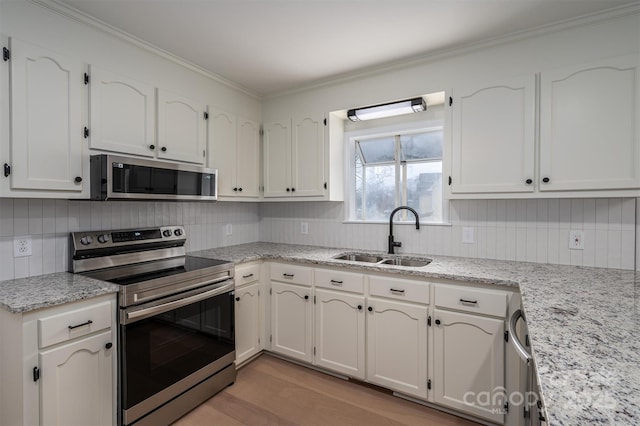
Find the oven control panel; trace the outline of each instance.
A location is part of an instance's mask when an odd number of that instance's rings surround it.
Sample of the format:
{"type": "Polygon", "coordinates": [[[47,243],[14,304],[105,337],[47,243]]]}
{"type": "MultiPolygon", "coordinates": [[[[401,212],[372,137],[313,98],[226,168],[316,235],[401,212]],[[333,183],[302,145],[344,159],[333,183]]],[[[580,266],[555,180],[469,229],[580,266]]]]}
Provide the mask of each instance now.
{"type": "Polygon", "coordinates": [[[184,244],[186,237],[185,231],[183,226],[174,225],[150,228],[131,229],[107,231],[89,231],[75,232],[71,233],[71,238],[74,250],[77,251],[100,248],[120,247],[130,245],[135,245],[143,243],[169,243],[184,244]]]}

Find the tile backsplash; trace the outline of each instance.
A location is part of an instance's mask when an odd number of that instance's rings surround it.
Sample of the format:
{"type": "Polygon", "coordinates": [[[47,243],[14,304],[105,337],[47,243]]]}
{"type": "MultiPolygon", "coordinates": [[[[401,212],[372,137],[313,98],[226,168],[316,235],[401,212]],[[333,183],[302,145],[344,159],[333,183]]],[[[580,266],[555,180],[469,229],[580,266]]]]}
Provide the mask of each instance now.
{"type": "Polygon", "coordinates": [[[184,225],[188,236],[187,247],[188,251],[259,241],[259,206],[255,203],[244,203],[156,202],[104,202],[28,199],[12,199],[0,198],[0,280],[32,276],[68,270],[69,242],[69,232],[87,230],[117,229],[177,224],[184,225]],[[32,236],[32,256],[14,258],[13,239],[20,236],[32,236]],[[232,224],[232,235],[227,235],[227,224],[232,224]]]}
{"type": "MultiPolygon", "coordinates": [[[[543,263],[630,269],[634,269],[636,254],[636,198],[613,198],[609,199],[541,199],[519,200],[453,200],[450,206],[450,223],[446,225],[423,225],[419,231],[411,224],[394,225],[394,235],[403,245],[398,252],[536,262],[543,263]],[[579,230],[583,232],[584,250],[569,250],[569,230],[579,230]],[[462,235],[465,228],[472,228],[473,243],[463,243],[462,235]]],[[[308,203],[265,203],[260,205],[260,237],[262,241],[319,245],[360,249],[386,250],[389,223],[372,224],[344,223],[343,203],[308,203]],[[301,222],[308,223],[308,234],[301,234],[301,222]]]]}
{"type": "MultiPolygon", "coordinates": [[[[0,198],[0,280],[39,275],[68,270],[69,232],[78,231],[181,224],[187,228],[187,251],[259,241],[317,245],[357,249],[386,250],[389,223],[370,224],[344,223],[343,203],[333,202],[242,203],[238,202],[199,203],[195,202],[104,202],[0,198]],[[13,239],[21,236],[30,236],[32,240],[32,256],[14,258],[13,239]],[[301,233],[302,222],[308,224],[308,234],[301,233]],[[227,224],[232,224],[232,235],[227,235],[227,224]]],[[[636,219],[640,217],[635,198],[613,198],[607,199],[467,200],[454,200],[450,206],[450,223],[446,225],[423,225],[419,231],[411,224],[394,224],[394,234],[403,246],[397,252],[526,261],[544,263],[631,269],[636,266],[636,219]],[[569,230],[579,230],[583,232],[584,250],[569,250],[569,230]],[[464,228],[472,228],[473,243],[462,243],[462,237],[464,228]]]]}

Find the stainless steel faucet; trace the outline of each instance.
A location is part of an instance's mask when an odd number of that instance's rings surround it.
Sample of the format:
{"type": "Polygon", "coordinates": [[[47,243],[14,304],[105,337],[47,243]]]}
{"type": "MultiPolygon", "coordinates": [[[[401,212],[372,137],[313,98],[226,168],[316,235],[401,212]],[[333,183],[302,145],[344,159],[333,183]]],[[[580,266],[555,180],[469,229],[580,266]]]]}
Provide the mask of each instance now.
{"type": "Polygon", "coordinates": [[[416,221],[415,223],[416,229],[420,229],[419,217],[418,213],[412,208],[408,206],[399,206],[392,211],[390,215],[389,224],[388,250],[388,254],[394,254],[395,247],[401,247],[402,242],[395,242],[393,234],[393,218],[396,212],[400,210],[409,210],[414,214],[416,221]]]}

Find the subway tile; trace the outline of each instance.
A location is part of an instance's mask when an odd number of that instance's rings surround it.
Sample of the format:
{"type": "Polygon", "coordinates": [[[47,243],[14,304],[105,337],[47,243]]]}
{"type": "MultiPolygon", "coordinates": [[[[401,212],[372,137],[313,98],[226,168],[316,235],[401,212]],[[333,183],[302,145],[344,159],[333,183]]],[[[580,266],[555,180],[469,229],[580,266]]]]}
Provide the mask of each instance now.
{"type": "Polygon", "coordinates": [[[623,206],[622,199],[609,199],[608,222],[608,230],[622,230],[622,218],[623,206]]]}
{"type": "Polygon", "coordinates": [[[538,228],[549,228],[549,200],[545,199],[539,199],[535,201],[535,205],[536,213],[535,224],[534,226],[538,228]]]}
{"type": "Polygon", "coordinates": [[[28,207],[28,200],[24,199],[15,199],[13,204],[14,208],[14,234],[12,235],[19,236],[28,235],[29,230],[28,207]]]}
{"type": "Polygon", "coordinates": [[[607,262],[607,268],[621,268],[622,256],[622,230],[611,230],[611,228],[608,232],[608,239],[607,262]]]}
{"type": "Polygon", "coordinates": [[[585,229],[583,233],[584,250],[583,251],[582,266],[595,267],[596,248],[595,243],[595,228],[585,229]]]}
{"type": "Polygon", "coordinates": [[[55,203],[56,230],[56,233],[69,233],[68,215],[69,217],[68,208],[68,200],[56,200],[55,203]]]}
{"type": "Polygon", "coordinates": [[[14,204],[13,199],[0,198],[0,237],[7,236],[14,236],[14,204]]]}
{"type": "Polygon", "coordinates": [[[29,257],[20,257],[14,259],[14,278],[17,279],[21,278],[25,278],[29,276],[29,257]]]}
{"type": "Polygon", "coordinates": [[[582,199],[571,199],[571,229],[582,229],[584,220],[584,203],[582,199]]]}
{"type": "Polygon", "coordinates": [[[595,199],[595,208],[596,210],[595,215],[596,229],[601,230],[607,230],[609,227],[609,199],[595,199]]]}
{"type": "Polygon", "coordinates": [[[0,281],[9,280],[14,278],[14,268],[13,245],[13,236],[5,236],[0,238],[0,281]]]}
{"type": "Polygon", "coordinates": [[[595,266],[598,267],[606,268],[608,264],[608,252],[609,248],[608,231],[606,230],[596,229],[594,235],[595,233],[595,239],[594,243],[595,249],[595,266]]]}
{"type": "Polygon", "coordinates": [[[634,231],[622,230],[621,233],[621,256],[620,267],[623,269],[633,270],[635,266],[635,235],[634,231]]]}
{"type": "Polygon", "coordinates": [[[28,257],[29,259],[29,276],[38,276],[43,275],[43,241],[41,233],[40,235],[32,235],[32,255],[28,257]]]}
{"type": "Polygon", "coordinates": [[[548,229],[544,228],[537,228],[536,233],[535,252],[536,250],[535,258],[535,262],[542,263],[546,263],[549,261],[548,256],[548,249],[549,233],[548,229]]]}
{"type": "Polygon", "coordinates": [[[583,203],[583,228],[581,229],[588,230],[594,230],[596,226],[596,203],[595,199],[585,199],[583,203]]]}
{"type": "Polygon", "coordinates": [[[28,233],[31,235],[41,235],[43,232],[43,205],[41,199],[28,199],[28,210],[29,227],[28,233]]]}

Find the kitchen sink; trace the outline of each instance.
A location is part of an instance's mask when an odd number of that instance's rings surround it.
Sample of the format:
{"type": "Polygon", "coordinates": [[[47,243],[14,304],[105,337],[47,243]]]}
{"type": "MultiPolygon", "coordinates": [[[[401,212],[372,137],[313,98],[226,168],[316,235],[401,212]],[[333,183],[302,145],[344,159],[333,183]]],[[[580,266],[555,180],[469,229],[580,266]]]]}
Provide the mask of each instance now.
{"type": "Polygon", "coordinates": [[[392,258],[388,259],[385,259],[379,263],[383,264],[399,266],[416,267],[420,267],[427,266],[433,260],[425,258],[420,259],[414,258],[392,258]]]}
{"type": "Polygon", "coordinates": [[[365,253],[344,253],[334,257],[334,259],[343,260],[366,263],[382,265],[414,267],[423,267],[428,265],[433,260],[426,258],[404,257],[389,257],[365,253]]]}
{"type": "Polygon", "coordinates": [[[385,259],[381,256],[366,254],[350,253],[346,253],[341,255],[334,257],[335,259],[352,261],[368,263],[377,263],[385,259]]]}

